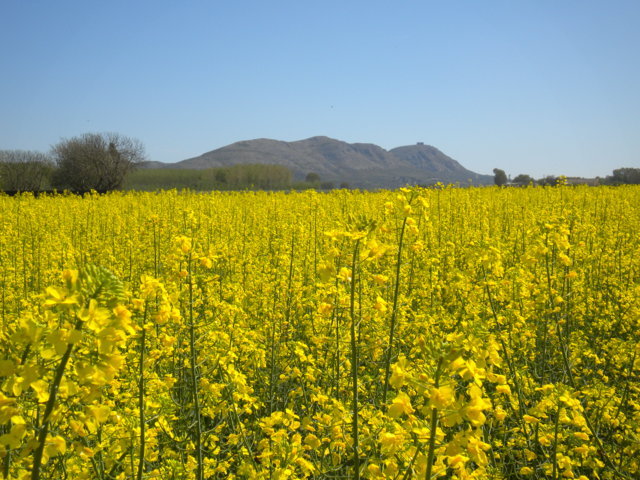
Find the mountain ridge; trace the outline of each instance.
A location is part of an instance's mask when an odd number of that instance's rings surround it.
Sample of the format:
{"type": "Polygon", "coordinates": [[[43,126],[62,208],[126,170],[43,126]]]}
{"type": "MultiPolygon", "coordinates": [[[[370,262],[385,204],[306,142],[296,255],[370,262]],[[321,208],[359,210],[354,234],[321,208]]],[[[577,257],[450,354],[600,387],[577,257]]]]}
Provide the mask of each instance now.
{"type": "Polygon", "coordinates": [[[483,184],[492,183],[494,177],[470,171],[435,147],[420,142],[414,145],[403,146],[388,150],[371,143],[349,143],[324,136],[316,136],[305,139],[289,142],[265,138],[239,141],[172,164],[161,164],[147,161],[146,168],[173,168],[200,169],[229,166],[239,164],[275,164],[289,167],[295,180],[303,180],[308,173],[316,173],[323,181],[345,183],[357,188],[395,188],[408,184],[431,184],[436,182],[470,184],[483,184]]]}

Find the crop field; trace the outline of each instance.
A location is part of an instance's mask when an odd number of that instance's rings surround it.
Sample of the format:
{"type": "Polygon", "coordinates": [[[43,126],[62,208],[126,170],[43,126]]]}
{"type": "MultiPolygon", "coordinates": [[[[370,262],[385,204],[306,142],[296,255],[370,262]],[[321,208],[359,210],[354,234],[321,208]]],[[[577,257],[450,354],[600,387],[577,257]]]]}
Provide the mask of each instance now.
{"type": "Polygon", "coordinates": [[[640,187],[574,187],[517,188],[419,188],[377,192],[207,193],[180,192],[0,197],[0,478],[5,479],[341,479],[640,479],[640,187]]]}

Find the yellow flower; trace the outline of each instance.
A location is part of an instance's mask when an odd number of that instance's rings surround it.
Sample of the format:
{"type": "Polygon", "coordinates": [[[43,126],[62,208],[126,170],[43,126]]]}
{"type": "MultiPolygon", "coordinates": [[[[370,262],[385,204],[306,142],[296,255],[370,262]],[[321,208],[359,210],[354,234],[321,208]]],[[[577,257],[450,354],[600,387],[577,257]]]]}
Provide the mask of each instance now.
{"type": "Polygon", "coordinates": [[[404,441],[403,436],[389,432],[385,431],[380,434],[379,439],[380,443],[382,447],[382,451],[390,455],[394,453],[403,445],[404,441]]]}
{"type": "Polygon", "coordinates": [[[89,306],[83,309],[78,313],[78,317],[84,321],[88,329],[95,332],[102,330],[109,322],[111,314],[108,310],[100,306],[95,299],[91,299],[89,306]]]}
{"type": "Polygon", "coordinates": [[[561,263],[565,266],[570,266],[572,265],[572,261],[567,255],[563,253],[559,253],[558,256],[559,259],[561,263]]]}
{"type": "Polygon", "coordinates": [[[72,305],[76,305],[78,302],[78,298],[76,294],[73,294],[62,288],[54,287],[47,287],[46,292],[48,296],[44,303],[44,306],[50,306],[61,305],[65,306],[72,305]]]}
{"type": "Polygon", "coordinates": [[[507,395],[511,394],[511,391],[509,386],[507,385],[497,385],[496,388],[496,393],[507,394],[507,395]]]}
{"type": "Polygon", "coordinates": [[[589,435],[583,432],[575,432],[574,431],[573,436],[582,440],[587,441],[589,440],[589,435]]]}
{"type": "Polygon", "coordinates": [[[65,439],[59,436],[55,436],[48,439],[46,443],[45,451],[47,456],[51,457],[60,454],[66,453],[66,443],[65,439]]]}
{"type": "Polygon", "coordinates": [[[339,272],[338,275],[338,279],[344,282],[351,282],[352,276],[351,270],[345,267],[342,267],[339,272]]]}
{"type": "Polygon", "coordinates": [[[474,383],[468,387],[468,393],[471,399],[463,409],[464,415],[474,426],[479,426],[485,423],[486,419],[483,411],[491,408],[491,404],[489,400],[482,397],[482,390],[474,383]]]}
{"type": "Polygon", "coordinates": [[[213,262],[211,258],[207,257],[202,257],[199,259],[199,263],[202,267],[210,269],[213,265],[213,262]]]}
{"type": "Polygon", "coordinates": [[[389,415],[393,418],[397,418],[405,414],[410,414],[414,412],[410,399],[406,393],[402,392],[394,398],[391,405],[389,406],[388,411],[389,415]]]}
{"type": "Polygon", "coordinates": [[[430,402],[432,407],[439,409],[443,409],[451,405],[455,400],[455,393],[453,389],[449,386],[442,386],[438,388],[432,388],[430,394],[430,402]]]}
{"type": "Polygon", "coordinates": [[[31,387],[35,392],[39,403],[46,403],[49,398],[49,388],[48,383],[41,379],[31,383],[31,387]]]}
{"type": "Polygon", "coordinates": [[[574,447],[573,450],[576,453],[580,455],[587,455],[589,451],[589,447],[585,445],[581,445],[583,446],[574,447]]]}
{"type": "Polygon", "coordinates": [[[464,467],[465,463],[469,461],[469,458],[465,456],[458,454],[448,458],[448,461],[449,467],[456,469],[460,469],[460,468],[464,467]]]}
{"type": "Polygon", "coordinates": [[[501,407],[499,406],[495,408],[494,413],[495,418],[499,421],[503,421],[507,414],[507,412],[501,407]]]}
{"type": "Polygon", "coordinates": [[[405,357],[401,356],[398,360],[398,362],[392,365],[391,369],[392,373],[389,380],[390,385],[397,389],[402,387],[406,383],[407,375],[406,369],[407,361],[405,357]]]}
{"type": "Polygon", "coordinates": [[[370,463],[367,467],[367,472],[370,477],[375,478],[382,478],[382,472],[380,467],[376,464],[370,463]]]}
{"type": "Polygon", "coordinates": [[[334,306],[328,303],[322,302],[318,305],[318,312],[319,314],[324,316],[329,315],[332,311],[334,306]]]}
{"type": "Polygon", "coordinates": [[[318,438],[317,436],[311,433],[305,437],[304,443],[313,449],[316,449],[320,447],[322,443],[318,438]]]}
{"type": "Polygon", "coordinates": [[[388,280],[388,276],[381,274],[377,274],[372,276],[373,281],[378,285],[384,285],[388,280]]]}
{"type": "Polygon", "coordinates": [[[93,418],[98,423],[102,423],[106,422],[111,412],[111,410],[108,406],[104,405],[94,406],[96,405],[91,405],[86,408],[86,412],[88,416],[93,418]]]}
{"type": "Polygon", "coordinates": [[[378,296],[374,305],[374,309],[381,313],[383,313],[387,311],[387,303],[384,299],[379,296],[378,296]]]}
{"type": "Polygon", "coordinates": [[[189,238],[185,236],[178,236],[180,237],[176,237],[175,242],[178,249],[181,253],[186,254],[190,252],[192,248],[192,240],[189,238]]]}
{"type": "Polygon", "coordinates": [[[4,360],[0,360],[0,377],[6,377],[13,374],[15,370],[15,366],[13,362],[13,361],[6,359],[4,360]]]}

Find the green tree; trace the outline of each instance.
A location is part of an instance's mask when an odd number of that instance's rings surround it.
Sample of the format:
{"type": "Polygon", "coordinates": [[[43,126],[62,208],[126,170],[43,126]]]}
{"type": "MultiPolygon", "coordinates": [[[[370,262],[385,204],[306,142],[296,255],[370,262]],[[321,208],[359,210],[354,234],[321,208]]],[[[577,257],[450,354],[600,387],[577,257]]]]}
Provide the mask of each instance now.
{"type": "Polygon", "coordinates": [[[621,168],[613,170],[613,175],[607,177],[607,183],[614,184],[640,184],[640,168],[621,168]]]}
{"type": "Polygon", "coordinates": [[[530,175],[524,174],[519,174],[513,179],[513,183],[518,185],[521,186],[526,186],[534,182],[534,180],[530,175]]]}
{"type": "Polygon", "coordinates": [[[544,186],[555,186],[557,182],[558,178],[558,177],[552,175],[548,175],[540,179],[535,182],[539,185],[544,186]]]}
{"type": "Polygon", "coordinates": [[[50,157],[43,153],[33,151],[11,150],[0,151],[0,185],[3,190],[8,191],[39,191],[48,187],[53,169],[53,163],[50,157]]]}
{"type": "Polygon", "coordinates": [[[227,183],[227,169],[225,168],[217,168],[219,169],[215,169],[214,176],[216,182],[223,184],[227,183]]]}
{"type": "Polygon", "coordinates": [[[504,186],[507,182],[507,176],[504,170],[496,168],[493,169],[494,177],[494,181],[495,185],[500,186],[504,186]]]}
{"type": "Polygon", "coordinates": [[[311,172],[307,174],[305,178],[305,181],[311,183],[316,183],[320,181],[320,175],[314,172],[311,172]]]}

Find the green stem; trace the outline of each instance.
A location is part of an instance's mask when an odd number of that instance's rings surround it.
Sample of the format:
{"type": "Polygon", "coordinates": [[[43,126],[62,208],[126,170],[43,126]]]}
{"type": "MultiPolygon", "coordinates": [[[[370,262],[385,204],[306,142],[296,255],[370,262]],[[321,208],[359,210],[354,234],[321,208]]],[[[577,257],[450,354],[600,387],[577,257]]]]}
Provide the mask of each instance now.
{"type": "MultiPolygon", "coordinates": [[[[3,473],[2,477],[3,479],[7,479],[9,478],[9,474],[11,459],[11,450],[9,446],[7,446],[4,460],[3,465],[3,473]]],[[[9,432],[11,423],[9,421],[6,425],[6,431],[9,432]]]]}
{"type": "Polygon", "coordinates": [[[146,332],[145,325],[147,317],[147,305],[145,304],[144,316],[143,319],[141,340],[139,362],[139,374],[140,378],[139,383],[139,396],[138,400],[139,404],[140,445],[139,452],[139,460],[137,474],[137,480],[142,480],[145,458],[145,428],[146,426],[144,410],[145,399],[144,364],[145,359],[146,337],[146,332]]]}
{"type": "Polygon", "coordinates": [[[399,292],[401,264],[403,245],[403,241],[408,217],[405,216],[401,229],[396,264],[393,304],[390,323],[389,337],[385,361],[385,372],[383,386],[382,404],[384,405],[386,401],[388,389],[388,384],[390,373],[390,367],[392,358],[394,337],[396,324],[399,292]]]}
{"type": "Polygon", "coordinates": [[[554,439],[552,453],[552,479],[555,480],[557,479],[557,470],[558,466],[557,461],[557,448],[558,434],[560,411],[560,406],[558,406],[556,412],[556,416],[554,428],[554,439]]]}
{"type": "MultiPolygon", "coordinates": [[[[38,439],[38,443],[34,455],[33,466],[31,474],[31,480],[39,480],[43,454],[50,423],[50,418],[54,409],[60,384],[67,364],[74,348],[74,344],[69,343],[56,369],[53,382],[49,394],[49,398],[46,404],[38,439]]],[[[74,330],[81,330],[83,322],[78,317],[74,326],[74,330]]]]}
{"type": "MultiPolygon", "coordinates": [[[[339,295],[335,295],[334,300],[333,317],[335,320],[335,348],[336,352],[335,357],[335,396],[338,401],[341,401],[340,380],[340,326],[341,314],[339,314],[339,295]]],[[[336,275],[335,284],[335,288],[338,292],[339,279],[336,275]]],[[[337,271],[340,271],[341,267],[340,259],[338,259],[337,271]]]]}
{"type": "Polygon", "coordinates": [[[194,401],[196,437],[195,441],[197,465],[196,476],[196,480],[203,480],[204,478],[202,443],[202,430],[200,406],[199,402],[198,387],[197,362],[196,339],[193,309],[193,275],[191,258],[189,258],[188,268],[189,308],[190,362],[190,366],[192,381],[192,396],[194,401]]]}
{"type": "MultiPolygon", "coordinates": [[[[630,479],[632,478],[619,471],[606,452],[596,430],[587,413],[587,402],[584,398],[582,402],[584,413],[584,418],[588,428],[596,444],[599,455],[605,464],[607,464],[612,470],[615,476],[619,478],[630,479]]],[[[558,324],[556,327],[556,331],[559,341],[560,350],[564,368],[570,385],[574,391],[578,391],[572,372],[567,352],[568,348],[561,334],[558,324]]]]}
{"type": "Polygon", "coordinates": [[[354,473],[354,480],[358,480],[360,476],[358,413],[359,409],[358,400],[358,352],[356,338],[355,290],[356,276],[357,259],[360,242],[361,241],[357,239],[353,254],[352,263],[350,301],[351,333],[351,360],[352,364],[351,368],[352,380],[352,427],[353,449],[354,473]]]}
{"type": "MultiPolygon", "coordinates": [[[[434,459],[437,428],[438,420],[438,412],[437,408],[432,408],[430,423],[430,434],[427,457],[427,461],[425,477],[426,480],[431,480],[434,459]]],[[[435,379],[435,388],[439,388],[439,382],[440,372],[443,360],[443,358],[439,357],[437,365],[435,379]]]]}

